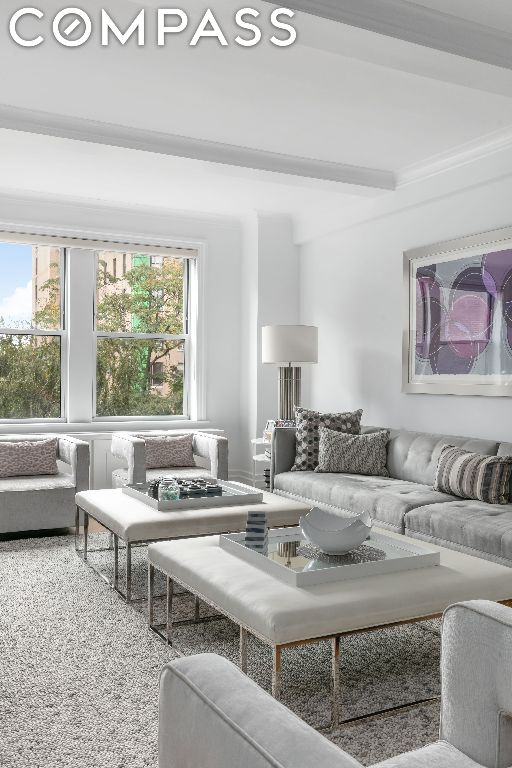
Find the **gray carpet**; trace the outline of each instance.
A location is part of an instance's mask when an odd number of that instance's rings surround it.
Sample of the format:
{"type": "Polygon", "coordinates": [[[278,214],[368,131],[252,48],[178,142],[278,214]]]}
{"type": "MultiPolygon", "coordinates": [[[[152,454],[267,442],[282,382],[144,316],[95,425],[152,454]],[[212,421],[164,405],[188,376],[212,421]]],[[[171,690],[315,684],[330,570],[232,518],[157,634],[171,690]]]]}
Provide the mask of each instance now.
{"type": "MultiPolygon", "coordinates": [[[[147,629],[143,605],[128,606],[75,556],[71,536],[0,542],[0,765],[4,768],[137,768],[157,766],[157,718],[159,670],[174,654],[147,629]]],[[[431,622],[345,638],[342,645],[343,718],[351,717],[439,693],[439,640],[437,623],[431,622]]],[[[437,738],[438,702],[324,732],[326,736],[367,765],[404,751],[419,747],[437,738]]],[[[285,652],[283,660],[283,702],[317,728],[324,726],[329,719],[329,645],[323,643],[285,652]]],[[[213,650],[237,661],[239,631],[229,622],[221,621],[176,629],[176,645],[187,654],[213,650]]],[[[265,688],[270,686],[270,651],[253,637],[249,645],[249,675],[265,688]]],[[[145,593],[145,548],[134,550],[135,588],[145,593]]],[[[178,600],[183,615],[190,615],[194,605],[186,595],[178,600]]],[[[109,570],[110,553],[95,553],[91,558],[109,570]]],[[[106,537],[95,536],[96,544],[106,537]]]]}

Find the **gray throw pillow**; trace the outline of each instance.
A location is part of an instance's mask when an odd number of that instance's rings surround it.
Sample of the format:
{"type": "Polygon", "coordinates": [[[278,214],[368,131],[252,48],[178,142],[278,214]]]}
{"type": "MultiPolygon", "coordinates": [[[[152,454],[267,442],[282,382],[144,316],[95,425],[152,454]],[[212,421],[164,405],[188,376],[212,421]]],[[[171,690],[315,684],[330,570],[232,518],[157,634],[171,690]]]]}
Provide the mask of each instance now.
{"type": "Polygon", "coordinates": [[[386,466],[387,454],[387,444],[389,440],[389,431],[385,430],[361,435],[351,435],[334,431],[324,427],[320,427],[319,454],[319,462],[315,472],[345,473],[376,476],[389,476],[386,466]]]}
{"type": "Polygon", "coordinates": [[[34,441],[0,441],[0,477],[14,477],[48,475],[54,475],[58,473],[57,458],[57,438],[50,438],[34,441]]]}
{"type": "Polygon", "coordinates": [[[359,434],[362,410],[352,412],[334,413],[323,413],[298,407],[295,411],[296,417],[296,456],[292,471],[314,471],[318,463],[319,435],[319,427],[324,426],[332,430],[352,434],[359,434]]]}
{"type": "Polygon", "coordinates": [[[137,436],[145,440],[145,445],[146,468],[150,469],[174,467],[191,467],[195,466],[193,454],[193,434],[176,436],[162,435],[149,436],[141,434],[137,436]]]}
{"type": "Polygon", "coordinates": [[[472,499],[491,504],[505,504],[509,503],[512,472],[512,456],[488,456],[470,452],[451,445],[445,445],[442,449],[437,465],[434,489],[446,493],[467,499],[472,499]]]}

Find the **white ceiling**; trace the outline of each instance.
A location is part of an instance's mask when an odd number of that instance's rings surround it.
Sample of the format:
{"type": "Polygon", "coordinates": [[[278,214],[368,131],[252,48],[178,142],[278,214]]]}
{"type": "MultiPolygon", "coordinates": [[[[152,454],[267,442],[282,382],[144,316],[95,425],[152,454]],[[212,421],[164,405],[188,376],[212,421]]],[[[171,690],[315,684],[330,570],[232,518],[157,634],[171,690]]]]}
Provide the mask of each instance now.
{"type": "MultiPolygon", "coordinates": [[[[512,129],[512,72],[304,14],[296,14],[299,42],[290,49],[278,49],[264,42],[254,49],[222,48],[210,39],[191,49],[183,37],[170,40],[167,48],[114,45],[105,50],[94,39],[81,49],[64,49],[49,39],[38,49],[21,49],[12,44],[0,44],[0,71],[10,73],[0,79],[0,104],[61,115],[269,151],[399,173],[410,166],[417,167],[512,129]]],[[[158,207],[201,210],[216,213],[239,213],[252,208],[288,213],[297,220],[315,219],[315,232],[327,218],[335,219],[340,209],[359,204],[364,190],[205,163],[0,130],[0,188],[54,193],[57,189],[73,196],[158,207]]],[[[467,18],[500,26],[512,22],[509,0],[486,0],[485,15],[478,0],[423,0],[423,5],[452,13],[465,13],[467,18]]],[[[232,12],[242,6],[235,0],[218,0],[213,6],[230,40],[233,36],[232,12]]],[[[130,21],[140,3],[112,0],[108,8],[120,23],[130,21]]],[[[100,3],[89,0],[80,4],[96,19],[100,3]]],[[[48,14],[63,7],[61,1],[49,0],[43,4],[48,14]]],[[[2,16],[20,5],[10,0],[3,3],[2,16]]],[[[272,10],[262,3],[262,14],[272,10]]],[[[198,22],[199,11],[190,14],[198,22]]]]}

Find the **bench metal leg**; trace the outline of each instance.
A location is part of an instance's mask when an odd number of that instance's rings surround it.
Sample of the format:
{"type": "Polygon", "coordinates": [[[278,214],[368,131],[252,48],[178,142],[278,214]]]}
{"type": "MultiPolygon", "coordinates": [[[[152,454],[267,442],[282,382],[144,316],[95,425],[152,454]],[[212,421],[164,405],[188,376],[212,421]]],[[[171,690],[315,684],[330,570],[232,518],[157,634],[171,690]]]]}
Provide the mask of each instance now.
{"type": "Polygon", "coordinates": [[[279,700],[281,692],[281,655],[282,651],[281,646],[273,646],[273,659],[272,682],[272,695],[275,699],[279,700]]]}
{"type": "Polygon", "coordinates": [[[127,541],[126,548],[126,602],[131,602],[132,577],[131,552],[131,544],[127,541]]]}
{"type": "Polygon", "coordinates": [[[115,590],[118,591],[119,589],[119,540],[117,535],[114,535],[114,578],[113,585],[115,590]]]}
{"type": "Polygon", "coordinates": [[[76,505],[75,514],[75,535],[74,540],[75,546],[75,550],[78,554],[79,550],[79,534],[80,512],[80,508],[76,505]]]}
{"type": "Polygon", "coordinates": [[[89,517],[88,513],[84,510],[83,512],[84,516],[84,536],[83,557],[84,561],[87,561],[88,553],[88,537],[89,521],[89,517]]]}
{"type": "Polygon", "coordinates": [[[332,649],[332,698],[331,721],[332,726],[335,727],[339,724],[341,704],[340,698],[340,636],[337,636],[331,639],[332,649]]]}
{"type": "Polygon", "coordinates": [[[248,633],[246,629],[241,626],[240,629],[240,667],[242,672],[246,674],[247,672],[247,645],[248,633]]]}
{"type": "Polygon", "coordinates": [[[167,577],[167,589],[166,612],[166,630],[167,644],[172,646],[172,633],[173,629],[172,622],[172,606],[173,600],[174,584],[173,580],[169,577],[167,577]]]}
{"type": "Polygon", "coordinates": [[[154,582],[155,570],[153,565],[149,562],[148,569],[148,620],[150,629],[153,625],[154,621],[154,613],[153,596],[154,582]]]}

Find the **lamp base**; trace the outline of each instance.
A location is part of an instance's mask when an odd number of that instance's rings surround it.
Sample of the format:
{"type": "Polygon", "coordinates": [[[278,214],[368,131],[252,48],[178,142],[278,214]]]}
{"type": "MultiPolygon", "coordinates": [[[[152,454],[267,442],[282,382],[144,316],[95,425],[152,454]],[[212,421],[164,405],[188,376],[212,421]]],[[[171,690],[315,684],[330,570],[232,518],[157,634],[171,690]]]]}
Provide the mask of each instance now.
{"type": "Polygon", "coordinates": [[[286,420],[295,420],[295,407],[300,405],[301,393],[301,367],[294,367],[290,366],[279,368],[279,388],[278,411],[278,418],[286,420]]]}

